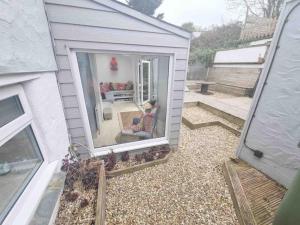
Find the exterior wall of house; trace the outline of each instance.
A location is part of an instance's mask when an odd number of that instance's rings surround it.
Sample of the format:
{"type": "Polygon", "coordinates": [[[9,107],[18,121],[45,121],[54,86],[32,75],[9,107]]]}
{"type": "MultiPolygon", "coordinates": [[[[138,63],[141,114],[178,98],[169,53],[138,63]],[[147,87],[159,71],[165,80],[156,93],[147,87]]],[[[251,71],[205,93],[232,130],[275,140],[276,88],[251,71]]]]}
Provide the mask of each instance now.
{"type": "Polygon", "coordinates": [[[33,115],[37,126],[39,130],[41,138],[47,148],[47,156],[49,163],[57,160],[61,160],[67,153],[69,145],[68,135],[65,120],[62,104],[59,92],[56,78],[56,74],[53,72],[48,72],[44,73],[38,74],[40,77],[30,81],[24,82],[23,87],[29,103],[33,115]]]}
{"type": "Polygon", "coordinates": [[[72,141],[87,145],[83,124],[74,83],[69,62],[67,48],[74,49],[82,49],[108,51],[118,51],[138,53],[152,53],[173,55],[175,58],[175,72],[172,84],[169,136],[169,140],[172,146],[177,146],[181,121],[181,110],[183,106],[184,86],[187,69],[187,61],[189,49],[189,39],[186,32],[182,31],[182,35],[178,28],[172,28],[172,26],[161,22],[152,18],[148,17],[152,24],[145,22],[138,18],[146,16],[114,1],[104,0],[95,1],[85,0],[81,1],[75,0],[46,0],[45,5],[48,18],[51,28],[52,35],[55,42],[55,47],[56,57],[59,69],[58,76],[59,83],[61,90],[69,132],[72,137],[72,141]],[[177,29],[177,34],[174,34],[173,29],[177,29]],[[129,11],[124,12],[124,8],[129,11]]]}
{"type": "Polygon", "coordinates": [[[250,110],[249,117],[245,124],[237,154],[239,157],[263,172],[281,184],[287,187],[290,185],[300,168],[300,156],[299,152],[300,148],[300,109],[299,104],[300,88],[300,49],[300,30],[295,28],[300,20],[300,0],[287,1],[282,11],[277,28],[274,34],[273,41],[270,48],[270,53],[268,57],[258,85],[256,93],[253,100],[253,104],[250,110]],[[256,158],[253,153],[254,149],[263,152],[263,158],[256,158]]]}
{"type": "Polygon", "coordinates": [[[1,11],[0,16],[0,50],[0,74],[15,73],[42,72],[49,71],[54,71],[57,69],[50,37],[48,25],[42,0],[12,0],[10,1],[0,1],[0,7],[1,11]]]}
{"type": "MultiPolygon", "coordinates": [[[[35,139],[43,156],[44,161],[24,189],[21,189],[22,193],[12,207],[2,223],[3,225],[28,224],[50,179],[60,163],[62,158],[67,152],[69,144],[67,129],[60,95],[55,72],[57,68],[52,43],[44,7],[42,0],[14,0],[10,1],[1,1],[0,4],[1,11],[0,16],[0,44],[1,48],[0,55],[0,90],[4,93],[12,92],[17,95],[16,88],[22,93],[22,103],[26,102],[26,108],[30,117],[29,123],[33,131],[35,139]]],[[[19,130],[23,124],[16,124],[19,130]]],[[[4,141],[8,140],[1,140],[1,146],[4,141]]],[[[5,135],[9,135],[8,131],[5,135]]]]}
{"type": "MultiPolygon", "coordinates": [[[[61,100],[56,79],[56,74],[53,72],[47,72],[43,73],[21,74],[20,73],[16,79],[15,77],[13,82],[8,82],[9,86],[0,87],[0,89],[20,84],[23,89],[31,110],[34,126],[35,124],[34,135],[37,140],[44,159],[43,163],[24,190],[22,194],[18,199],[3,222],[3,225],[25,224],[29,223],[41,198],[46,187],[52,176],[58,169],[62,158],[67,154],[69,143],[66,124],[61,100]]],[[[10,80],[10,75],[0,76],[0,83],[2,86],[4,80],[10,80]]]]}

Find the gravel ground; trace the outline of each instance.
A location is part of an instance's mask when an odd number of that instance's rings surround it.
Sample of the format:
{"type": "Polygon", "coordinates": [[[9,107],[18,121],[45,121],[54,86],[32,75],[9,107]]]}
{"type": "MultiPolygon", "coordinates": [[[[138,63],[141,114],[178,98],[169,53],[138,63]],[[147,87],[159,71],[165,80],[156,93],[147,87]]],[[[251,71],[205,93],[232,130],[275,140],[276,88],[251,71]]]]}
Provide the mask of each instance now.
{"type": "Polygon", "coordinates": [[[220,127],[207,127],[195,130],[191,130],[183,125],[181,132],[181,142],[178,150],[170,158],[168,163],[133,173],[109,179],[107,185],[107,195],[106,224],[139,225],[178,225],[185,224],[192,225],[196,224],[215,225],[227,225],[238,224],[228,188],[225,182],[222,171],[222,163],[233,155],[234,151],[238,143],[238,138],[228,131],[220,127]]]}
{"type": "Polygon", "coordinates": [[[241,127],[233,123],[229,122],[229,121],[218,116],[200,107],[196,106],[194,107],[188,107],[183,109],[183,116],[189,120],[194,124],[210,122],[217,121],[219,121],[237,130],[241,130],[241,127]]]}

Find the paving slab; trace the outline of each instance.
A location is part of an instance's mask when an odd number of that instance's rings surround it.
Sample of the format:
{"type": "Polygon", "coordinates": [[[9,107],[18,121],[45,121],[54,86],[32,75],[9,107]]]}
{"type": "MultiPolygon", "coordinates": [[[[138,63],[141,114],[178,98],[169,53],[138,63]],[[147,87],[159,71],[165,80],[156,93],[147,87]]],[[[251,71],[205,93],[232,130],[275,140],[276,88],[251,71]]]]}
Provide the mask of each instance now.
{"type": "Polygon", "coordinates": [[[232,115],[242,119],[246,121],[248,114],[252,102],[252,98],[246,97],[239,97],[221,93],[215,92],[211,95],[203,95],[199,93],[191,91],[190,92],[186,92],[185,95],[184,102],[186,103],[199,102],[203,103],[232,115]]]}

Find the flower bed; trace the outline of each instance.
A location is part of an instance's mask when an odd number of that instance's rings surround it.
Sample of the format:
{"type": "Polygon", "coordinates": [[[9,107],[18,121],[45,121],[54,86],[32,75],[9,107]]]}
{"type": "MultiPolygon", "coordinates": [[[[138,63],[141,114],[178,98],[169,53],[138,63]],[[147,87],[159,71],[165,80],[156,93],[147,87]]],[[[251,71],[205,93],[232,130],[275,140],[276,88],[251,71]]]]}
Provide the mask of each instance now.
{"type": "Polygon", "coordinates": [[[63,224],[86,225],[93,224],[97,225],[104,224],[104,207],[105,201],[104,197],[105,193],[105,178],[104,165],[103,161],[95,160],[97,159],[80,160],[75,157],[67,155],[63,162],[62,170],[67,173],[63,192],[60,200],[60,204],[55,224],[59,225],[63,224]]]}
{"type": "Polygon", "coordinates": [[[167,162],[169,153],[170,153],[170,149],[168,145],[164,145],[162,146],[158,146],[144,149],[140,150],[144,153],[137,154],[130,156],[128,152],[122,153],[120,160],[117,160],[117,156],[113,152],[105,158],[105,162],[106,176],[109,177],[113,177],[128,173],[134,172],[140,170],[163,163],[167,162]]]}

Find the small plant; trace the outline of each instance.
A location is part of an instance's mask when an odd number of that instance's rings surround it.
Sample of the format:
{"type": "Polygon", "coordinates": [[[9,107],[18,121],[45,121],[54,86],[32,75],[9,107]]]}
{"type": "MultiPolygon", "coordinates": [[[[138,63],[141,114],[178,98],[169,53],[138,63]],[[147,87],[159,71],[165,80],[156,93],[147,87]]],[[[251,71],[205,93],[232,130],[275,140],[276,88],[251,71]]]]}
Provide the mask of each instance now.
{"type": "Polygon", "coordinates": [[[71,191],[65,194],[65,199],[70,202],[72,202],[76,201],[79,196],[79,194],[80,193],[71,191]]]}
{"type": "Polygon", "coordinates": [[[75,182],[76,181],[78,180],[81,174],[80,173],[80,160],[73,155],[73,154],[70,153],[66,155],[62,162],[62,165],[61,170],[67,173],[66,179],[65,182],[66,187],[70,190],[73,190],[73,186],[75,182]]]}
{"type": "Polygon", "coordinates": [[[86,207],[89,203],[89,201],[85,198],[81,200],[80,203],[80,207],[82,208],[86,207]]]}
{"type": "Polygon", "coordinates": [[[141,154],[136,154],[135,156],[135,160],[139,163],[141,163],[143,159],[143,155],[141,154]]]}
{"type": "Polygon", "coordinates": [[[130,157],[128,152],[127,151],[121,154],[121,159],[124,163],[125,162],[129,161],[130,157]]]}
{"type": "Polygon", "coordinates": [[[110,171],[113,170],[117,162],[117,159],[116,155],[112,150],[111,154],[108,155],[105,159],[105,166],[106,170],[110,171]]]}
{"type": "Polygon", "coordinates": [[[154,160],[154,154],[152,153],[148,153],[144,152],[143,154],[143,158],[144,158],[146,162],[149,162],[154,160]]]}
{"type": "Polygon", "coordinates": [[[96,189],[98,185],[98,179],[97,172],[94,170],[92,170],[87,172],[83,175],[82,181],[81,179],[82,183],[82,184],[86,190],[89,189],[96,189]]]}

